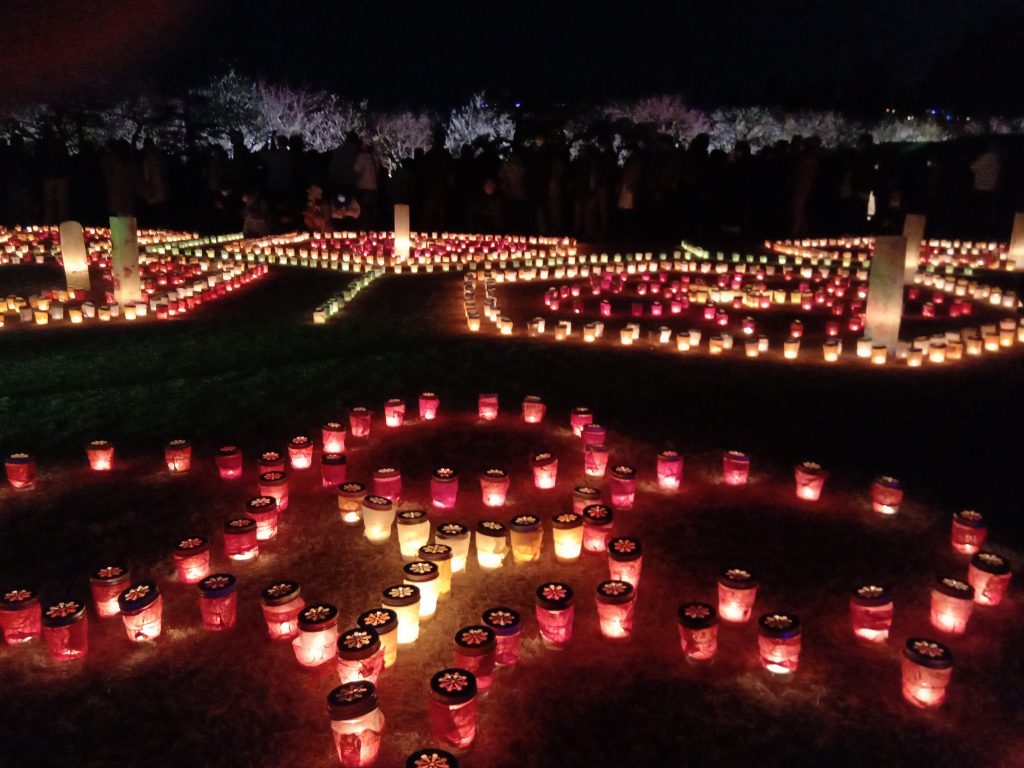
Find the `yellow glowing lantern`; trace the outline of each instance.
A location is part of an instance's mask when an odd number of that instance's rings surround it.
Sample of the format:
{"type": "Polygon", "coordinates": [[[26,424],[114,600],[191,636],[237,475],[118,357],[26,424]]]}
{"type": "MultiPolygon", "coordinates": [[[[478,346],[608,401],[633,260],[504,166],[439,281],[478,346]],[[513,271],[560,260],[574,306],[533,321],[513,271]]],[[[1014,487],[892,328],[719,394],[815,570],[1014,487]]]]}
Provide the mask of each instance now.
{"type": "Polygon", "coordinates": [[[418,560],[403,565],[403,583],[407,585],[414,585],[420,590],[419,615],[421,620],[427,620],[435,615],[439,591],[439,569],[437,564],[429,561],[418,560]]]}
{"type": "Polygon", "coordinates": [[[397,616],[398,622],[397,639],[398,645],[406,645],[414,643],[418,639],[420,628],[419,603],[420,599],[420,591],[416,585],[401,584],[389,587],[384,590],[382,600],[383,607],[393,610],[397,616]]]}
{"type": "Polygon", "coordinates": [[[584,530],[582,515],[571,512],[556,514],[552,519],[552,529],[554,549],[556,558],[561,561],[573,561],[578,559],[582,551],[584,530]]]}
{"type": "Polygon", "coordinates": [[[362,518],[362,503],[367,491],[365,484],[360,482],[348,481],[338,486],[338,492],[337,503],[342,522],[351,525],[359,523],[362,518]]]}
{"type": "Polygon", "coordinates": [[[397,513],[397,533],[401,556],[406,560],[413,560],[417,558],[419,549],[428,542],[430,531],[430,522],[426,512],[420,509],[406,509],[397,513]]]}
{"type": "Polygon", "coordinates": [[[511,533],[511,543],[514,562],[519,563],[535,562],[540,559],[543,539],[543,531],[540,518],[531,514],[523,514],[513,517],[509,526],[511,533]]]}

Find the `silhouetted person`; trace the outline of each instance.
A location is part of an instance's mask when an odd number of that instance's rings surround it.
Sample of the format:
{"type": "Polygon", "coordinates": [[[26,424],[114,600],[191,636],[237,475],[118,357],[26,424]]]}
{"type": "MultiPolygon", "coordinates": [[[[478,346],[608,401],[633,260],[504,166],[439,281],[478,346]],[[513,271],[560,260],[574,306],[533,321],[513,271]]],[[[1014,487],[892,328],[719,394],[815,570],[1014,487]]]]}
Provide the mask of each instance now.
{"type": "Polygon", "coordinates": [[[42,187],[43,213],[43,224],[59,224],[69,218],[71,163],[65,143],[54,126],[47,126],[37,150],[42,187]]]}
{"type": "Polygon", "coordinates": [[[106,191],[107,213],[112,216],[136,216],[136,198],[139,188],[139,170],[131,148],[126,140],[118,139],[108,143],[107,151],[101,160],[106,191]]]}

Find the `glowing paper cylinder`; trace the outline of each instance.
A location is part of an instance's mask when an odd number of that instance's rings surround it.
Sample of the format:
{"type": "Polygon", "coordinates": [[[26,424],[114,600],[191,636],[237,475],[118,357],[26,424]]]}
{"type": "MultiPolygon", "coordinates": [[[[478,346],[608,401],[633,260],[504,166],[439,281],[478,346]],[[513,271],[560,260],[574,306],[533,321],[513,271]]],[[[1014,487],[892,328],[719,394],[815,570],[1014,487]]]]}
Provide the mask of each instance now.
{"type": "Polygon", "coordinates": [[[428,421],[436,419],[439,408],[439,398],[434,392],[424,392],[419,395],[418,406],[420,420],[428,421]]]}
{"type": "Polygon", "coordinates": [[[804,461],[795,468],[795,488],[797,498],[806,501],[817,501],[820,497],[827,474],[819,465],[813,462],[804,461]]]}
{"type": "Polygon", "coordinates": [[[372,415],[369,409],[363,406],[357,406],[349,409],[349,430],[352,437],[357,438],[369,438],[371,430],[372,415]]]}
{"type": "Polygon", "coordinates": [[[61,223],[59,230],[61,255],[65,273],[67,288],[73,291],[78,290],[89,291],[91,287],[88,264],[88,256],[81,224],[75,221],[66,221],[61,223]]]}
{"type": "Polygon", "coordinates": [[[219,448],[215,457],[215,463],[217,467],[220,479],[236,479],[242,476],[243,468],[243,458],[241,452],[237,446],[233,445],[226,445],[219,448]]]}
{"type": "Polygon", "coordinates": [[[452,467],[439,467],[433,471],[430,482],[432,505],[437,508],[446,509],[453,509],[456,503],[458,492],[458,473],[452,467]]]}
{"type": "Polygon", "coordinates": [[[348,481],[338,486],[338,507],[342,522],[351,525],[359,523],[362,518],[362,504],[366,494],[366,487],[362,482],[348,481]]]}
{"type": "Polygon", "coordinates": [[[199,604],[204,628],[209,631],[224,631],[235,627],[237,612],[237,582],[235,577],[228,573],[212,574],[198,583],[199,597],[199,604]]]}
{"type": "Polygon", "coordinates": [[[850,612],[852,631],[857,639],[869,643],[884,643],[888,639],[893,619],[894,609],[893,600],[889,589],[882,585],[871,583],[860,583],[853,589],[850,599],[850,612]]]}
{"type": "Polygon", "coordinates": [[[162,597],[155,583],[150,580],[134,584],[119,595],[119,604],[123,622],[129,639],[134,642],[151,641],[160,636],[162,629],[162,597]]]}
{"type": "Polygon", "coordinates": [[[385,423],[387,427],[394,428],[400,427],[404,424],[405,412],[406,409],[404,401],[394,398],[386,401],[384,407],[385,423]]]}
{"type": "Polygon", "coordinates": [[[734,623],[745,623],[749,620],[756,598],[758,587],[758,582],[749,572],[740,568],[728,568],[721,573],[718,578],[718,611],[722,620],[734,623]]]}
{"type": "Polygon", "coordinates": [[[880,476],[874,480],[871,489],[873,510],[877,513],[889,515],[894,514],[898,511],[903,500],[903,490],[900,482],[895,478],[887,476],[880,476]]]}
{"type": "Polygon", "coordinates": [[[375,687],[372,681],[360,680],[341,685],[330,692],[327,698],[333,740],[339,763],[344,768],[363,768],[374,765],[377,760],[386,723],[385,718],[379,706],[375,687]]]}
{"type": "Polygon", "coordinates": [[[289,481],[287,473],[275,470],[265,472],[259,476],[258,487],[260,495],[270,496],[276,499],[278,512],[283,513],[289,507],[289,481]]]}
{"type": "Polygon", "coordinates": [[[610,489],[611,506],[617,509],[631,509],[634,504],[637,484],[635,468],[627,465],[617,465],[611,470],[610,489]]]}
{"type": "Polygon", "coordinates": [[[499,468],[489,468],[479,475],[482,497],[482,503],[488,507],[499,507],[504,505],[510,484],[509,474],[503,469],[499,468]]]}
{"type": "Polygon", "coordinates": [[[687,661],[693,663],[711,663],[717,654],[718,617],[714,607],[708,603],[692,602],[680,605],[678,612],[678,630],[681,649],[687,661]]]}
{"type": "Polygon", "coordinates": [[[340,454],[345,452],[346,430],[344,425],[339,421],[327,421],[321,428],[322,444],[322,448],[325,453],[340,454]]]}
{"type": "Polygon", "coordinates": [[[5,642],[10,645],[25,643],[39,637],[41,632],[41,608],[38,595],[34,590],[23,587],[11,587],[0,593],[0,627],[5,642]]]}
{"type": "Polygon", "coordinates": [[[419,610],[420,620],[427,620],[435,615],[439,591],[438,579],[439,573],[438,565],[432,562],[416,560],[403,566],[403,583],[409,585],[415,585],[420,591],[419,610]]]}
{"type": "Polygon", "coordinates": [[[447,751],[431,747],[419,749],[411,753],[407,758],[404,764],[405,768],[459,768],[459,763],[456,757],[447,751]]]}
{"type": "Polygon", "coordinates": [[[457,668],[447,668],[436,673],[431,679],[430,684],[431,694],[429,704],[429,713],[433,737],[442,743],[460,749],[467,749],[472,743],[476,734],[477,704],[476,700],[477,686],[475,676],[468,670],[457,668]]]}
{"type": "Polygon", "coordinates": [[[600,583],[597,588],[597,608],[601,633],[606,638],[616,640],[626,640],[631,636],[633,625],[633,618],[635,607],[635,592],[633,586],[627,582],[618,580],[608,580],[600,583]]]}
{"type": "Polygon", "coordinates": [[[582,437],[585,426],[593,423],[593,414],[589,408],[581,406],[574,409],[570,416],[570,426],[573,432],[576,437],[582,437]]]}
{"type": "Polygon", "coordinates": [[[631,537],[618,537],[608,540],[607,547],[609,562],[609,572],[611,580],[620,580],[631,584],[634,588],[638,590],[643,564],[641,543],[639,539],[631,537]]]}
{"type": "Polygon", "coordinates": [[[499,411],[499,399],[497,394],[490,393],[488,394],[480,394],[478,397],[478,416],[481,420],[488,421],[492,421],[497,418],[499,411]]]}
{"type": "Polygon", "coordinates": [[[974,599],[977,604],[988,606],[995,606],[1001,603],[1008,588],[1011,578],[1011,570],[1009,562],[1001,556],[989,551],[980,551],[973,556],[968,569],[968,582],[974,590],[974,599]]]}
{"type": "Polygon", "coordinates": [[[292,639],[292,648],[298,662],[305,667],[315,667],[335,658],[338,633],[338,609],[333,605],[322,602],[304,607],[298,614],[298,635],[292,639]]]}
{"type": "Polygon", "coordinates": [[[582,437],[584,446],[605,446],[607,430],[602,426],[591,422],[583,426],[582,431],[582,437]]]}
{"type": "Polygon", "coordinates": [[[606,447],[602,445],[586,445],[584,459],[585,474],[589,477],[599,478],[604,477],[606,471],[608,460],[608,451],[606,447]]]}
{"type": "Polygon", "coordinates": [[[93,570],[90,576],[90,588],[97,615],[101,618],[110,618],[118,615],[120,611],[118,596],[131,584],[131,574],[129,568],[122,563],[104,565],[93,570]]]}
{"type": "Polygon", "coordinates": [[[265,541],[273,538],[277,535],[279,517],[276,498],[269,496],[258,496],[246,501],[245,515],[256,522],[256,537],[258,541],[265,541]]]}
{"type": "Polygon", "coordinates": [[[16,452],[8,455],[5,460],[5,468],[7,479],[12,488],[19,491],[26,491],[34,489],[36,481],[36,461],[29,454],[22,452],[16,452]]]}
{"type": "Polygon", "coordinates": [[[684,468],[683,457],[675,450],[664,450],[657,455],[657,475],[659,488],[668,491],[677,490],[681,485],[684,468]]]}
{"type": "Polygon", "coordinates": [[[376,684],[379,676],[384,668],[384,651],[378,633],[371,627],[357,627],[342,633],[337,641],[337,669],[340,683],[345,684],[363,680],[376,684]]]}
{"type": "Polygon", "coordinates": [[[451,593],[453,566],[453,549],[449,545],[436,542],[432,544],[424,544],[419,547],[416,555],[418,559],[434,563],[438,568],[438,583],[437,588],[440,595],[451,593]]]}
{"type": "Polygon", "coordinates": [[[524,422],[530,424],[537,424],[542,422],[546,412],[546,406],[539,396],[531,395],[524,398],[522,405],[522,417],[524,422]]]}
{"type": "Polygon", "coordinates": [[[462,628],[456,632],[454,640],[455,650],[455,665],[471,672],[475,675],[479,693],[486,693],[492,685],[494,669],[496,665],[496,636],[492,629],[483,625],[471,625],[462,628]]]}
{"type": "Polygon", "coordinates": [[[398,650],[398,616],[395,611],[387,608],[376,608],[363,612],[357,619],[357,627],[374,629],[380,639],[384,657],[384,667],[389,668],[396,662],[398,650]]]}
{"type": "Polygon", "coordinates": [[[902,692],[905,699],[918,708],[932,708],[940,706],[945,699],[947,687],[951,677],[953,665],[953,656],[950,650],[943,644],[930,639],[912,637],[906,641],[901,659],[902,685],[902,692]]]}
{"type": "Polygon", "coordinates": [[[499,522],[491,520],[484,520],[477,523],[475,534],[475,540],[478,564],[482,569],[491,570],[501,567],[508,550],[506,526],[499,522]]]}
{"type": "Polygon", "coordinates": [[[599,503],[601,499],[601,493],[599,489],[591,486],[583,485],[574,487],[573,495],[573,512],[578,515],[582,515],[583,509],[588,505],[599,503]]]}
{"type": "Polygon", "coordinates": [[[181,439],[175,439],[168,442],[165,448],[165,462],[169,471],[176,474],[187,473],[190,469],[192,449],[191,445],[187,440],[181,439]]]}
{"type": "Polygon", "coordinates": [[[575,513],[560,513],[553,516],[552,521],[552,533],[555,556],[560,561],[573,561],[579,558],[582,549],[584,532],[583,525],[583,517],[575,513]]]}
{"type": "Polygon", "coordinates": [[[365,537],[370,541],[376,543],[386,542],[390,539],[391,531],[396,515],[393,502],[389,498],[377,495],[367,495],[362,502],[362,515],[365,537]]]}
{"type": "Polygon", "coordinates": [[[397,513],[397,534],[402,557],[407,560],[415,560],[419,549],[429,540],[430,528],[429,518],[424,510],[414,509],[408,509],[397,513]]]}
{"type": "Polygon", "coordinates": [[[312,464],[313,452],[313,441],[307,436],[303,435],[299,435],[292,438],[288,446],[288,450],[290,465],[293,470],[300,471],[310,468],[312,464]]]}
{"type": "Polygon", "coordinates": [[[283,455],[279,451],[273,450],[266,450],[259,454],[257,465],[259,475],[270,472],[274,472],[283,473],[285,469],[285,463],[283,455]]]}
{"type": "Polygon", "coordinates": [[[224,525],[224,555],[230,559],[237,561],[246,561],[256,558],[259,553],[259,549],[257,533],[257,521],[249,517],[242,517],[228,519],[224,525]]]}
{"type": "Polygon", "coordinates": [[[557,482],[558,458],[549,451],[540,451],[532,455],[531,462],[535,487],[542,490],[554,488],[557,482]]]}
{"type": "Polygon", "coordinates": [[[750,458],[745,454],[738,451],[728,451],[723,454],[723,481],[726,485],[735,486],[742,486],[747,483],[749,474],[750,458]]]}
{"type": "Polygon", "coordinates": [[[198,583],[209,574],[210,566],[210,555],[208,539],[202,537],[189,537],[179,541],[173,553],[173,557],[178,579],[182,582],[188,584],[198,583]]]}
{"type": "Polygon", "coordinates": [[[939,577],[933,585],[931,596],[931,623],[933,627],[953,635],[961,635],[965,633],[974,605],[974,590],[968,583],[952,577],[939,577]]]}
{"type": "Polygon", "coordinates": [[[612,536],[614,528],[612,509],[605,505],[595,504],[585,508],[583,512],[583,547],[587,552],[602,553],[607,552],[607,544],[612,536]]]}
{"type": "Polygon", "coordinates": [[[90,468],[94,471],[108,471],[112,468],[112,464],[114,455],[114,446],[106,440],[95,440],[90,442],[86,450],[90,468]]]}
{"type": "Polygon", "coordinates": [[[954,514],[952,524],[951,540],[954,550],[962,554],[976,554],[987,537],[987,528],[981,514],[973,510],[964,510],[954,514]]]}
{"type": "Polygon", "coordinates": [[[398,619],[397,641],[400,646],[414,643],[419,636],[420,622],[419,606],[420,598],[420,591],[416,585],[399,584],[384,589],[382,599],[383,607],[394,611],[398,619]]]}
{"type": "Polygon", "coordinates": [[[573,590],[569,585],[558,582],[552,582],[541,585],[536,591],[536,602],[535,611],[541,637],[546,647],[561,651],[572,639],[574,613],[573,590]]]}
{"type": "Polygon", "coordinates": [[[520,613],[510,608],[504,607],[496,607],[485,610],[483,614],[483,623],[492,630],[496,638],[496,663],[501,666],[511,666],[516,664],[519,658],[520,643],[522,626],[520,613]]]}
{"type": "Polygon", "coordinates": [[[325,488],[334,488],[344,483],[347,475],[347,460],[344,454],[338,453],[323,453],[321,456],[321,474],[322,486],[325,488]]]}
{"type": "Polygon", "coordinates": [[[452,551],[452,573],[459,573],[465,571],[470,545],[470,532],[467,526],[457,522],[444,522],[435,527],[435,541],[451,547],[452,551]]]}
{"type": "Polygon", "coordinates": [[[51,658],[56,661],[74,661],[85,657],[88,651],[88,623],[85,604],[72,600],[49,603],[42,611],[41,624],[41,633],[51,658]]]}
{"type": "Polygon", "coordinates": [[[543,531],[540,519],[536,516],[529,514],[523,514],[513,517],[509,526],[511,533],[511,543],[514,562],[519,563],[535,562],[539,560],[543,541],[543,531]]]}
{"type": "Polygon", "coordinates": [[[385,497],[392,500],[396,505],[401,502],[402,480],[400,471],[394,467],[382,467],[375,470],[373,477],[373,492],[375,495],[385,497]]]}
{"type": "Polygon", "coordinates": [[[260,592],[262,612],[269,636],[273,640],[294,638],[299,632],[298,617],[306,605],[301,595],[301,588],[298,582],[290,580],[279,580],[267,586],[260,592]]]}
{"type": "Polygon", "coordinates": [[[795,614],[783,613],[769,613],[761,616],[758,621],[759,631],[758,645],[761,664],[770,674],[781,676],[787,676],[795,672],[798,666],[801,647],[801,627],[799,618],[795,614]]]}

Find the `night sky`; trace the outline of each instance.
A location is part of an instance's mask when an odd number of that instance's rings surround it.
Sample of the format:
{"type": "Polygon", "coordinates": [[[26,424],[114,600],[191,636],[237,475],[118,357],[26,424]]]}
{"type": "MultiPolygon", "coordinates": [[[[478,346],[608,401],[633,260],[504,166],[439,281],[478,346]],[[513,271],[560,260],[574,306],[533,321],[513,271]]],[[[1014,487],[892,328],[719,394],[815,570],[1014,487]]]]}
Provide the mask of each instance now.
{"type": "Polygon", "coordinates": [[[888,105],[910,110],[929,107],[1024,114],[1024,3],[1020,0],[806,0],[610,1],[546,0],[394,0],[387,2],[240,0],[24,0],[0,3],[0,99],[58,99],[73,94],[99,98],[147,90],[171,90],[195,83],[230,66],[249,74],[334,90],[344,96],[368,98],[372,108],[449,106],[481,88],[527,105],[578,104],[665,92],[680,92],[697,105],[750,104],[842,108],[854,113],[873,113],[888,105]]]}

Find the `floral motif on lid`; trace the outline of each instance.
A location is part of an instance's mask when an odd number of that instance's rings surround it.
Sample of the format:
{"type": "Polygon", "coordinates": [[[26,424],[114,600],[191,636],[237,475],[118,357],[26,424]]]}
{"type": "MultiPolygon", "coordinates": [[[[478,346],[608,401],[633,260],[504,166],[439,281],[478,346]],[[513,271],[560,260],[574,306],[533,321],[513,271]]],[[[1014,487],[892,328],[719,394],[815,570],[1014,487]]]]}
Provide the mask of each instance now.
{"type": "Polygon", "coordinates": [[[310,622],[322,622],[332,617],[337,611],[331,606],[323,604],[319,605],[315,605],[305,609],[302,613],[303,619],[310,622]]]}
{"type": "Polygon", "coordinates": [[[445,523],[438,528],[439,532],[449,536],[461,536],[468,533],[468,529],[464,526],[458,523],[445,523]]]}
{"type": "Polygon", "coordinates": [[[269,496],[258,496],[249,500],[247,503],[247,508],[260,508],[275,505],[276,507],[276,498],[269,496]]]}
{"type": "Polygon", "coordinates": [[[632,586],[626,582],[614,580],[602,583],[599,588],[602,593],[609,596],[620,596],[632,591],[632,586]]]}
{"type": "Polygon", "coordinates": [[[392,504],[391,499],[382,496],[374,495],[369,495],[365,497],[365,503],[376,505],[382,505],[386,506],[392,504]]]}
{"type": "Polygon", "coordinates": [[[539,520],[536,516],[529,514],[522,514],[524,515],[519,515],[513,518],[513,524],[523,526],[528,526],[538,524],[539,520]]]}
{"type": "Polygon", "coordinates": [[[587,520],[601,522],[608,521],[613,516],[610,508],[604,505],[598,504],[586,506],[583,511],[584,518],[587,520]]]}
{"type": "Polygon", "coordinates": [[[942,584],[951,589],[961,592],[966,592],[972,588],[964,582],[953,578],[945,577],[940,580],[942,584]]]}
{"type": "Polygon", "coordinates": [[[485,628],[475,627],[466,630],[460,633],[459,638],[461,643],[470,646],[479,646],[488,643],[491,639],[491,635],[485,628]]]}
{"type": "Polygon", "coordinates": [[[679,456],[679,453],[677,451],[669,449],[670,450],[664,450],[660,452],[659,457],[666,458],[674,458],[679,456]]]}
{"type": "Polygon", "coordinates": [[[429,391],[425,391],[420,394],[420,397],[427,398],[435,398],[436,396],[437,395],[433,392],[429,391]]]}
{"type": "Polygon", "coordinates": [[[252,527],[254,522],[251,518],[243,517],[235,518],[228,521],[227,525],[232,528],[242,529],[252,527]]]}
{"type": "Polygon", "coordinates": [[[143,584],[129,588],[123,595],[124,601],[135,601],[145,598],[151,592],[151,588],[149,585],[143,584]]]}
{"type": "Polygon", "coordinates": [[[882,596],[885,592],[884,587],[873,585],[864,585],[857,588],[856,592],[858,596],[865,598],[877,598],[882,596]]]}
{"type": "Polygon", "coordinates": [[[454,764],[450,762],[449,757],[435,752],[424,752],[413,757],[411,764],[414,768],[454,768],[454,764]]]}
{"type": "Polygon", "coordinates": [[[393,616],[389,611],[381,610],[371,610],[362,616],[362,623],[366,625],[374,627],[386,625],[393,620],[393,616]]]}
{"type": "Polygon", "coordinates": [[[771,614],[763,617],[762,622],[766,627],[777,630],[790,628],[793,624],[792,618],[783,614],[771,614]]]}
{"type": "Polygon", "coordinates": [[[308,436],[300,435],[292,438],[291,445],[297,447],[309,445],[312,442],[308,436]]]}
{"type": "Polygon", "coordinates": [[[355,482],[347,482],[341,485],[342,490],[348,493],[353,493],[360,492],[365,490],[365,486],[361,483],[355,482]]]}
{"type": "Polygon", "coordinates": [[[532,459],[536,462],[546,462],[552,459],[553,457],[552,453],[546,451],[542,451],[534,454],[532,459]]]}
{"type": "Polygon", "coordinates": [[[347,703],[359,700],[366,696],[370,689],[365,684],[356,684],[351,686],[342,686],[337,692],[335,696],[336,699],[347,703]]]}
{"type": "Polygon", "coordinates": [[[504,478],[507,474],[505,470],[498,468],[490,468],[485,470],[484,474],[489,477],[496,478],[504,478]]]}
{"type": "Polygon", "coordinates": [[[599,489],[589,486],[578,486],[573,490],[578,494],[588,496],[599,494],[599,489]]]}
{"type": "Polygon", "coordinates": [[[405,520],[419,520],[426,517],[426,512],[422,510],[414,509],[405,510],[398,513],[398,518],[405,520]]]}
{"type": "Polygon", "coordinates": [[[398,470],[393,467],[380,467],[375,472],[376,475],[388,475],[397,474],[398,470]]]}
{"type": "Polygon", "coordinates": [[[412,597],[415,593],[414,588],[409,586],[397,586],[387,589],[387,596],[394,598],[403,598],[401,599],[412,597]]]}
{"type": "Polygon", "coordinates": [[[449,467],[442,467],[435,469],[434,476],[440,479],[450,479],[455,476],[456,473],[454,469],[449,467]]]}
{"type": "Polygon", "coordinates": [[[748,461],[749,459],[747,455],[741,451],[731,450],[726,452],[726,456],[731,460],[748,461]]]}
{"type": "Polygon", "coordinates": [[[876,478],[875,482],[879,484],[891,487],[897,487],[901,484],[899,480],[891,476],[883,475],[876,478]]]}
{"type": "Polygon", "coordinates": [[[222,446],[217,451],[222,454],[229,454],[237,452],[240,449],[235,445],[230,444],[222,446]]]}
{"type": "Polygon", "coordinates": [[[126,572],[122,566],[114,565],[98,568],[94,573],[95,577],[102,579],[112,579],[124,575],[126,572]]]}
{"type": "Polygon", "coordinates": [[[169,441],[168,445],[174,447],[185,446],[189,444],[187,440],[183,439],[174,439],[169,441]]]}
{"type": "Polygon", "coordinates": [[[297,584],[293,582],[282,582],[269,586],[264,590],[264,594],[268,597],[275,598],[281,597],[289,594],[297,589],[297,584]]]}
{"type": "Polygon", "coordinates": [[[177,548],[181,550],[186,550],[200,548],[206,544],[206,540],[201,537],[190,537],[180,541],[177,548]]]}
{"type": "Polygon", "coordinates": [[[918,640],[913,643],[913,649],[919,654],[933,658],[940,658],[946,655],[945,649],[935,642],[924,640],[918,640]]]}
{"type": "Polygon", "coordinates": [[[370,633],[364,630],[354,630],[347,633],[343,640],[343,644],[347,649],[356,650],[370,646],[373,642],[373,638],[370,633]]]}
{"type": "Polygon", "coordinates": [[[711,610],[708,606],[700,604],[689,604],[684,610],[684,615],[691,619],[703,619],[708,618],[711,614],[711,610]]]}
{"type": "Polygon", "coordinates": [[[94,448],[99,449],[109,447],[110,445],[109,441],[105,440],[94,440],[89,443],[90,448],[94,448]]]}
{"type": "Polygon", "coordinates": [[[579,519],[579,515],[572,513],[561,513],[563,514],[556,515],[554,519],[557,523],[570,524],[577,522],[579,519]]]}
{"type": "Polygon", "coordinates": [[[284,472],[278,471],[268,471],[260,476],[261,481],[275,482],[285,478],[286,476],[284,472]]]}
{"type": "Polygon", "coordinates": [[[15,588],[4,593],[4,600],[7,602],[16,603],[30,600],[35,597],[35,593],[31,590],[23,588],[15,588]]]}
{"type": "Polygon", "coordinates": [[[221,589],[234,583],[234,579],[228,575],[222,574],[206,577],[201,583],[204,588],[212,590],[221,589]]]}
{"type": "Polygon", "coordinates": [[[24,460],[30,458],[29,454],[22,452],[16,452],[9,455],[9,459],[20,460],[24,460]]]}
{"type": "Polygon", "coordinates": [[[479,526],[492,530],[499,531],[503,530],[504,526],[500,523],[496,521],[487,520],[481,522],[479,526]]]}
{"type": "Polygon", "coordinates": [[[77,602],[73,601],[62,601],[49,606],[46,610],[46,616],[53,618],[63,618],[75,614],[81,609],[81,605],[77,602]]]}
{"type": "Polygon", "coordinates": [[[752,579],[752,575],[746,570],[737,568],[731,568],[726,570],[724,574],[728,579],[739,581],[746,581],[752,579]]]}
{"type": "Polygon", "coordinates": [[[628,476],[635,474],[635,470],[633,467],[626,465],[616,465],[613,470],[613,474],[616,474],[628,476]]]}
{"type": "Polygon", "coordinates": [[[363,406],[356,406],[350,409],[350,413],[354,413],[359,414],[367,413],[368,411],[367,407],[363,406]]]}
{"type": "Polygon", "coordinates": [[[548,600],[561,600],[567,597],[567,592],[565,586],[560,584],[549,584],[542,587],[541,593],[544,598],[548,600]]]}
{"type": "Polygon", "coordinates": [[[405,568],[409,573],[422,575],[435,572],[437,569],[435,565],[429,562],[422,561],[418,562],[413,562],[406,565],[405,568]]]}
{"type": "Polygon", "coordinates": [[[269,462],[277,461],[281,459],[281,454],[276,451],[265,451],[260,454],[260,458],[262,461],[269,462]]]}
{"type": "Polygon", "coordinates": [[[964,510],[959,513],[959,515],[962,519],[970,521],[981,521],[983,518],[981,514],[974,510],[964,510]]]}
{"type": "Polygon", "coordinates": [[[325,423],[324,428],[330,430],[335,431],[344,429],[344,425],[338,422],[334,421],[329,421],[325,423]]]}
{"type": "Polygon", "coordinates": [[[634,552],[638,547],[638,543],[636,540],[629,538],[617,538],[611,544],[612,550],[618,553],[625,554],[634,552]]]}
{"type": "Polygon", "coordinates": [[[466,689],[470,685],[469,677],[459,672],[450,671],[442,674],[437,681],[437,686],[442,689],[450,693],[460,692],[466,689]]]}
{"type": "Polygon", "coordinates": [[[810,461],[805,461],[800,464],[800,468],[806,470],[813,472],[819,472],[822,468],[818,463],[810,461]]]}
{"type": "Polygon", "coordinates": [[[484,617],[488,623],[501,627],[510,626],[519,622],[519,618],[510,611],[499,609],[495,609],[486,613],[484,617]]]}

